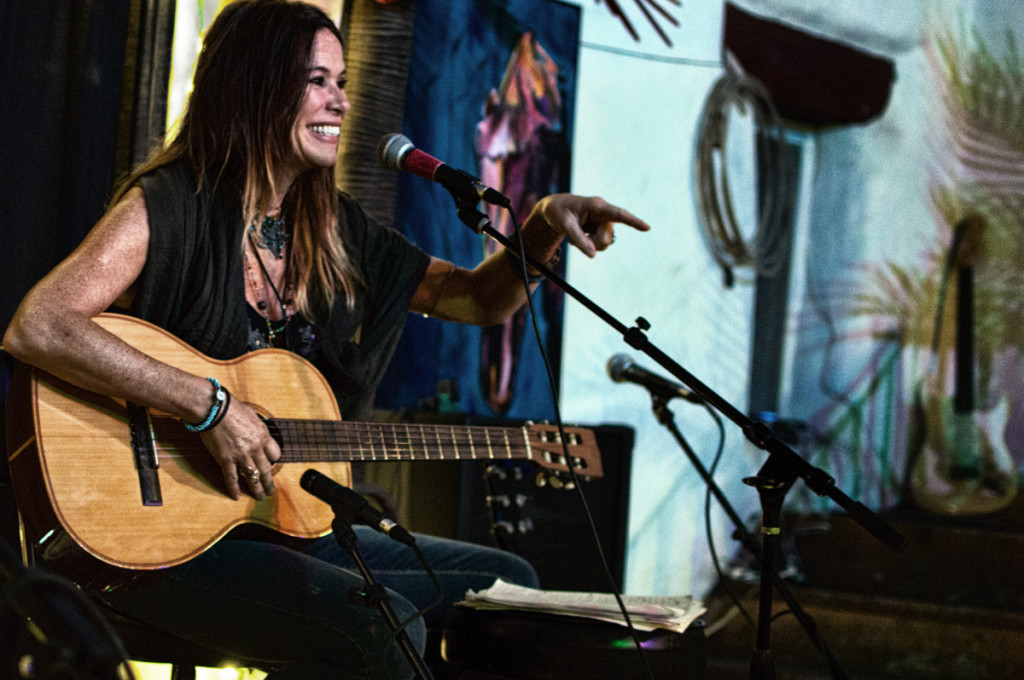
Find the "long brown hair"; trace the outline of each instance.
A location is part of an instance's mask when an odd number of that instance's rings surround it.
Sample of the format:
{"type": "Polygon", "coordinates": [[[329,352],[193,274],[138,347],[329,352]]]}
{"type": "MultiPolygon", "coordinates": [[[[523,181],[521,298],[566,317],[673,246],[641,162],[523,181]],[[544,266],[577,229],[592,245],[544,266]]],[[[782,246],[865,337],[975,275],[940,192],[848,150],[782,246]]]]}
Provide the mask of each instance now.
{"type": "MultiPolygon", "coordinates": [[[[192,93],[173,140],[132,173],[113,196],[116,203],[141,176],[177,160],[185,160],[198,174],[200,187],[208,175],[216,186],[226,186],[239,191],[246,220],[266,213],[275,188],[273,168],[291,154],[291,128],[299,112],[308,79],[309,61],[316,32],[327,28],[342,42],[338,27],[318,8],[304,3],[281,0],[239,0],[226,6],[209,27],[196,66],[192,93]]],[[[338,205],[333,168],[314,168],[297,177],[281,205],[293,228],[289,270],[296,307],[306,318],[323,320],[340,291],[347,306],[352,307],[360,276],[348,256],[337,230],[338,205]]]]}

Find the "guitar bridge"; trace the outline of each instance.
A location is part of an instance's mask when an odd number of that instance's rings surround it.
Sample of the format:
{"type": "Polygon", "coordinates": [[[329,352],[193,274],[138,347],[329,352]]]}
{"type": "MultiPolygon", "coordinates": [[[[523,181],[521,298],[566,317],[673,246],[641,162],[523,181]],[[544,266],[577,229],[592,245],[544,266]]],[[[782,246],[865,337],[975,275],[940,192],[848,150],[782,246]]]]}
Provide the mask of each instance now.
{"type": "Polygon", "coordinates": [[[153,440],[152,427],[148,409],[132,402],[127,402],[131,439],[131,445],[139,478],[141,498],[143,506],[162,506],[162,496],[158,474],[159,465],[153,440]]]}

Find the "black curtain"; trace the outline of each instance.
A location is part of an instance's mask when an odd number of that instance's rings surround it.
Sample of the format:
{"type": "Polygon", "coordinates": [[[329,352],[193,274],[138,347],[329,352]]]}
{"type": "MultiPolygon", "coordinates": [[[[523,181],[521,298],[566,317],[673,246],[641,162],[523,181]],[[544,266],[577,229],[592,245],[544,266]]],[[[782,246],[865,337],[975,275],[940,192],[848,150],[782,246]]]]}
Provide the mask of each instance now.
{"type": "Polygon", "coordinates": [[[133,0],[124,73],[125,92],[122,98],[121,120],[116,169],[120,174],[143,162],[154,147],[162,142],[166,127],[173,36],[175,0],[133,0]]]}
{"type": "Polygon", "coordinates": [[[126,3],[107,0],[55,0],[46,2],[5,2],[0,5],[0,129],[5,133],[0,149],[0,328],[6,328],[15,309],[27,290],[75,247],[102,214],[115,178],[145,155],[147,146],[163,133],[174,9],[171,0],[132,0],[126,3]]]}
{"type": "MultiPolygon", "coordinates": [[[[17,306],[31,286],[66,256],[101,216],[115,179],[144,157],[150,144],[161,137],[164,128],[174,11],[173,0],[49,0],[43,3],[12,0],[0,3],[0,126],[5,138],[0,143],[0,332],[6,328],[17,306]]],[[[11,542],[16,527],[6,465],[0,465],[0,535],[11,542]]],[[[0,413],[5,405],[11,362],[0,350],[0,413]]],[[[0,449],[4,441],[4,424],[0,417],[0,449]]]]}

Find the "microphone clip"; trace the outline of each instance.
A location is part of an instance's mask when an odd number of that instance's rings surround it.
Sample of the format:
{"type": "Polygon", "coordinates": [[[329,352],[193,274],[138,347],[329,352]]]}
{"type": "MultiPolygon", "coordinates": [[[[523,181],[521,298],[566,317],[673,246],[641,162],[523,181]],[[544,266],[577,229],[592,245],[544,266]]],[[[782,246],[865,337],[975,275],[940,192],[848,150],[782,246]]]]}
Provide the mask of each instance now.
{"type": "Polygon", "coordinates": [[[491,221],[487,215],[478,209],[478,202],[471,202],[465,197],[455,191],[449,190],[455,202],[457,215],[461,222],[478,234],[483,234],[485,230],[492,226],[491,221]]]}
{"type": "Polygon", "coordinates": [[[385,602],[391,600],[382,584],[376,583],[370,584],[365,584],[364,587],[356,586],[350,587],[348,594],[350,603],[354,605],[364,604],[369,607],[376,607],[385,602]]]}

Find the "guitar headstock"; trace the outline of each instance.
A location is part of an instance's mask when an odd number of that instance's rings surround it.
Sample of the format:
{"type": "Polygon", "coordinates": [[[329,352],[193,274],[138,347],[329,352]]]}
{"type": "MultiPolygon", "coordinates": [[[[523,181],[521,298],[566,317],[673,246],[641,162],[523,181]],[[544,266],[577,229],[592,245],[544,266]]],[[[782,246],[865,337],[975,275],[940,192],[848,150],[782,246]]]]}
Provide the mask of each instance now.
{"type": "Polygon", "coordinates": [[[958,267],[971,267],[975,265],[979,253],[982,236],[985,226],[985,218],[977,212],[971,212],[962,218],[954,227],[953,242],[951,247],[954,265],[958,267]]]}
{"type": "MultiPolygon", "coordinates": [[[[597,478],[603,475],[600,454],[593,431],[585,428],[567,426],[563,428],[566,440],[564,444],[557,425],[528,423],[523,428],[531,452],[530,460],[547,469],[556,473],[568,473],[570,461],[577,475],[583,478],[597,478]],[[565,458],[568,451],[569,461],[565,458]]],[[[555,475],[556,480],[565,475],[555,475]]]]}

